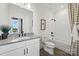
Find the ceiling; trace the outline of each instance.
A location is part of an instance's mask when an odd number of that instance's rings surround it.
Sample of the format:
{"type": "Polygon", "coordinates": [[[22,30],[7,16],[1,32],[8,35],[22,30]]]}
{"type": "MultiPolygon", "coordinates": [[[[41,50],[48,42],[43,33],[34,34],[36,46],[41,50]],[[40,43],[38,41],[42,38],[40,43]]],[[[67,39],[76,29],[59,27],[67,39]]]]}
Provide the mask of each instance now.
{"type": "Polygon", "coordinates": [[[31,3],[31,5],[39,8],[48,8],[54,12],[60,11],[61,10],[67,7],[67,3],[31,3]]]}
{"type": "MultiPolygon", "coordinates": [[[[30,3],[31,4],[31,8],[35,7],[35,8],[43,10],[44,8],[45,10],[45,8],[50,10],[54,13],[55,13],[62,10],[63,9],[67,7],[67,3],[30,3]]],[[[23,3],[25,4],[21,3],[18,3],[18,5],[19,5],[26,8],[28,4],[28,3],[23,3]]]]}

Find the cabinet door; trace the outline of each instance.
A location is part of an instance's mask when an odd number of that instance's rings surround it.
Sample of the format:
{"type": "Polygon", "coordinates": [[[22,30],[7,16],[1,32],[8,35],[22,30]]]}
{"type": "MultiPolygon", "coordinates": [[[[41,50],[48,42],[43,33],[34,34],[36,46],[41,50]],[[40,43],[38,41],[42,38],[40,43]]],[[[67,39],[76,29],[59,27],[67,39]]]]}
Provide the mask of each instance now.
{"type": "Polygon", "coordinates": [[[37,43],[27,46],[26,50],[27,52],[26,51],[27,55],[28,56],[39,56],[39,51],[40,53],[39,48],[39,43],[35,44],[37,43]]]}
{"type": "Polygon", "coordinates": [[[22,47],[11,51],[5,52],[7,53],[2,54],[2,56],[24,56],[25,54],[25,49],[24,48],[26,47],[22,47]]]}

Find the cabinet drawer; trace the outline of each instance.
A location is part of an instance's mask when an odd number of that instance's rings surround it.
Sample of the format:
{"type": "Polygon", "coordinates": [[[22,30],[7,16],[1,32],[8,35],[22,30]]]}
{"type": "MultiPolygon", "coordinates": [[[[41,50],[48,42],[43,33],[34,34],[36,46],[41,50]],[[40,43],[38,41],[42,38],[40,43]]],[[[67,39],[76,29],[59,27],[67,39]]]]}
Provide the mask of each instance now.
{"type": "Polygon", "coordinates": [[[18,48],[14,50],[1,54],[1,56],[24,56],[24,51],[25,47],[22,47],[18,48]]]}
{"type": "Polygon", "coordinates": [[[18,48],[24,46],[25,46],[26,42],[27,41],[22,41],[24,42],[21,42],[10,44],[2,46],[0,46],[0,54],[5,53],[18,48]]]}

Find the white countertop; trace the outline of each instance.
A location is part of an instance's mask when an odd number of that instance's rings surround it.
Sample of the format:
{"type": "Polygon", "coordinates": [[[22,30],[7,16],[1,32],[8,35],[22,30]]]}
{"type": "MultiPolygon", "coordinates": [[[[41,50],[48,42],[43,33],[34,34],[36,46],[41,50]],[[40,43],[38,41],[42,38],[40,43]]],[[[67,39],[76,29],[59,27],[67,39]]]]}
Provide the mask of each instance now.
{"type": "Polygon", "coordinates": [[[30,36],[20,37],[17,38],[13,37],[7,38],[9,39],[0,40],[0,46],[1,46],[14,43],[25,41],[36,39],[36,38],[40,38],[40,36],[34,35],[30,36]]]}

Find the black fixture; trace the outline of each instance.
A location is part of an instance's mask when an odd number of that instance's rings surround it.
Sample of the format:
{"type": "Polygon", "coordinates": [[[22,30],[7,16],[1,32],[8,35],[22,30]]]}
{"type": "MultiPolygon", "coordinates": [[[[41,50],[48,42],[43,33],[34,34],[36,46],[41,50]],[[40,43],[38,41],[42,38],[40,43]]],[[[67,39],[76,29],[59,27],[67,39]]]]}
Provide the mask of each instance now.
{"type": "Polygon", "coordinates": [[[55,21],[53,22],[57,21],[54,19],[50,19],[53,20],[55,21]]]}
{"type": "Polygon", "coordinates": [[[0,36],[0,40],[2,40],[2,36],[0,36]]]}
{"type": "Polygon", "coordinates": [[[21,19],[21,31],[22,37],[24,32],[23,29],[23,19],[21,19]]]}
{"type": "Polygon", "coordinates": [[[50,33],[53,34],[53,32],[50,33]]]}

